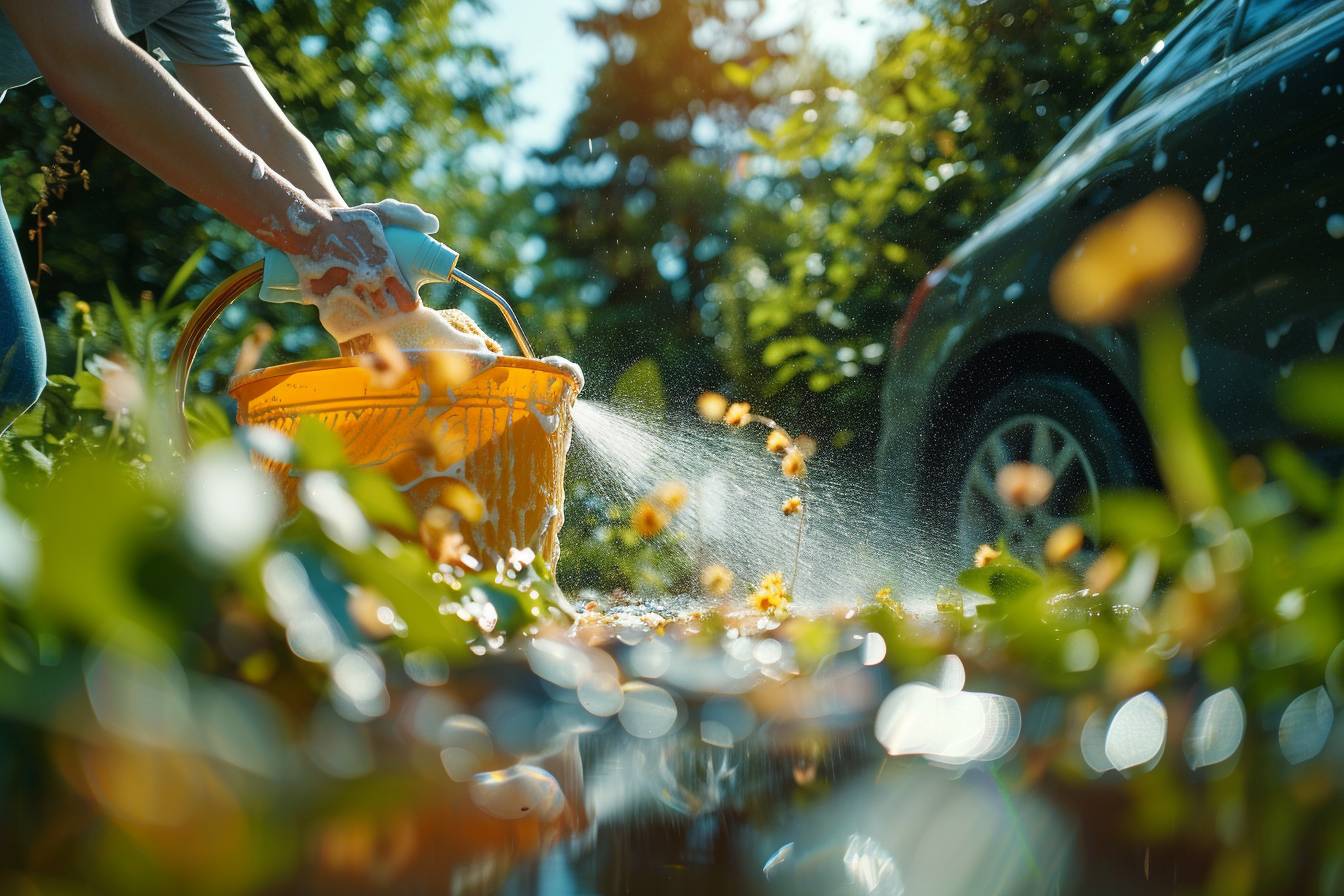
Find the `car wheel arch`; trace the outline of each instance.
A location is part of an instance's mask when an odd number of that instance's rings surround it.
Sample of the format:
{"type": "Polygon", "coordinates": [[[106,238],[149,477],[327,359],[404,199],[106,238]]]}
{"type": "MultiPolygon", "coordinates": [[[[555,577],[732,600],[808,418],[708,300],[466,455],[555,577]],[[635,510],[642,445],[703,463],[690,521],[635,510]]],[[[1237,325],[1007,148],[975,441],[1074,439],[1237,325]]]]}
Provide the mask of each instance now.
{"type": "MultiPolygon", "coordinates": [[[[963,434],[964,421],[971,419],[990,398],[1020,377],[1031,375],[1057,375],[1074,381],[1096,397],[1143,459],[1142,472],[1145,480],[1156,478],[1151,456],[1151,439],[1135,393],[1093,350],[1078,341],[1056,333],[1024,332],[1008,335],[980,347],[941,379],[926,407],[917,454],[919,470],[933,470],[941,464],[963,434]],[[958,420],[958,425],[939,425],[946,420],[958,420]]],[[[931,506],[933,477],[923,477],[917,506],[927,509],[931,506]]]]}

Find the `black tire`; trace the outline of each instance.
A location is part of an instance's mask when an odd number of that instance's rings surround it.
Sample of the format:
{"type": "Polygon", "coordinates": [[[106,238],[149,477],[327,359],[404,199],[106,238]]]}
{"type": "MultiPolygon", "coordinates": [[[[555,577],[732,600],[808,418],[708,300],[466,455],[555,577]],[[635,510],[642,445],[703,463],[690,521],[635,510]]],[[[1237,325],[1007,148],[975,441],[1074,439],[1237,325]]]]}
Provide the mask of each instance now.
{"type": "Polygon", "coordinates": [[[1094,508],[1087,506],[1094,492],[1136,485],[1147,479],[1149,466],[1146,434],[1129,409],[1110,409],[1089,389],[1067,376],[1037,372],[1018,377],[998,389],[980,404],[957,435],[943,441],[942,456],[928,466],[934,473],[926,487],[927,506],[942,535],[957,552],[956,562],[965,565],[976,546],[970,542],[994,543],[998,539],[991,526],[977,527],[991,513],[980,510],[978,504],[990,505],[990,498],[981,499],[985,484],[983,476],[975,486],[968,485],[977,468],[993,476],[993,464],[980,462],[996,438],[1012,460],[1031,460],[1031,445],[1022,445],[1022,438],[1038,438],[1042,422],[1052,445],[1061,445],[1070,437],[1080,461],[1063,467],[1046,503],[1024,511],[1003,532],[1010,548],[1029,561],[1038,560],[1044,535],[1068,518],[1082,522],[1091,539],[1095,526],[1094,508]]]}

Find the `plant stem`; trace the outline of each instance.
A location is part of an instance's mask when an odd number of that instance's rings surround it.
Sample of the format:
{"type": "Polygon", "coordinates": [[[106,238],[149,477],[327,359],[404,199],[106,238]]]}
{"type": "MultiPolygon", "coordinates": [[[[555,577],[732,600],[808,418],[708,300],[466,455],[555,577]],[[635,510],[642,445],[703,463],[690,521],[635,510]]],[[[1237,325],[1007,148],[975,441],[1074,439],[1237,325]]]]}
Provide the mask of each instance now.
{"type": "Polygon", "coordinates": [[[794,594],[800,562],[801,551],[808,512],[809,504],[806,493],[806,483],[804,479],[799,483],[800,493],[802,500],[802,508],[799,514],[799,522],[794,552],[792,569],[789,587],[789,594],[794,594]]]}
{"type": "Polygon", "coordinates": [[[73,375],[77,376],[79,372],[83,369],[83,361],[85,342],[85,337],[81,336],[77,339],[76,354],[73,375]]]}

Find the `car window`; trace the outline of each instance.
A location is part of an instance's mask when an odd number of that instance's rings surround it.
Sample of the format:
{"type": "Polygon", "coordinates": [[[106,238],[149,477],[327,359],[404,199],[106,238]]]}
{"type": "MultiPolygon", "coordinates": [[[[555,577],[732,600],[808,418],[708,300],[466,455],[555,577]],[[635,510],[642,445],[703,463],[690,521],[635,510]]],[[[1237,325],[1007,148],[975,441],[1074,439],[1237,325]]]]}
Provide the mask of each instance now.
{"type": "Polygon", "coordinates": [[[1163,48],[1149,64],[1150,68],[1137,82],[1123,100],[1118,115],[1122,117],[1141,107],[1213,66],[1223,57],[1237,5],[1229,0],[1220,0],[1202,14],[1200,20],[1194,23],[1173,45],[1163,48]]]}
{"type": "Polygon", "coordinates": [[[1236,43],[1237,48],[1246,46],[1323,6],[1326,0],[1250,0],[1237,34],[1236,43]]]}

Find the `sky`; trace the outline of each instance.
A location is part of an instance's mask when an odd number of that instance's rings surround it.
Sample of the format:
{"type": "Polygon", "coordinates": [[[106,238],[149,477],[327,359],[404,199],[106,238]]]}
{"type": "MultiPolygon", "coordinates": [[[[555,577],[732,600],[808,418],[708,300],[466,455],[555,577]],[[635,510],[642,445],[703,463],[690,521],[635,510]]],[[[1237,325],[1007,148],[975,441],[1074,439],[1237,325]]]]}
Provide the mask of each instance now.
{"type": "MultiPolygon", "coordinates": [[[[520,174],[522,160],[528,150],[554,145],[584,88],[593,66],[604,57],[600,42],[595,39],[581,40],[569,22],[572,16],[590,11],[596,4],[612,5],[612,0],[493,0],[493,10],[476,20],[473,27],[480,38],[507,53],[511,67],[524,78],[518,98],[530,111],[512,126],[504,156],[494,161],[505,169],[506,178],[520,174]]],[[[766,33],[774,33],[805,18],[817,45],[839,69],[853,73],[869,63],[877,37],[898,27],[908,8],[891,0],[767,0],[767,12],[761,26],[766,33]]]]}

